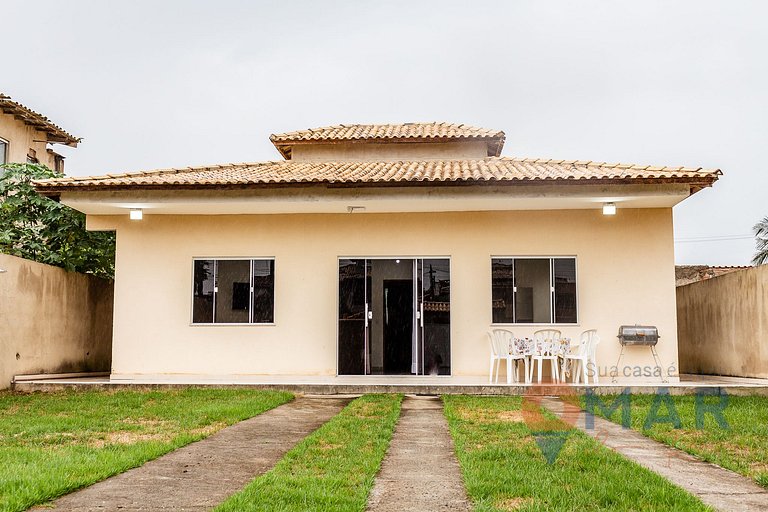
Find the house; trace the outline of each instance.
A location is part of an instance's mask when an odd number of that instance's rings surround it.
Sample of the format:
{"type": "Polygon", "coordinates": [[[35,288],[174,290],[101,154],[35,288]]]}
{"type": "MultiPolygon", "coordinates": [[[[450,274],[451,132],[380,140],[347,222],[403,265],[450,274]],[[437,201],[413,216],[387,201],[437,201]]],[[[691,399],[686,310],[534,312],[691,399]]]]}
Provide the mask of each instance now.
{"type": "Polygon", "coordinates": [[[75,148],[81,139],[71,135],[42,115],[14,101],[7,95],[0,93],[0,165],[7,163],[39,163],[59,172],[64,173],[64,157],[51,149],[48,145],[55,144],[61,144],[75,148]]]}
{"type": "MultiPolygon", "coordinates": [[[[677,365],[675,286],[672,206],[719,179],[720,170],[501,157],[504,132],[448,123],[409,123],[393,125],[343,125],[272,135],[282,161],[218,165],[38,181],[36,190],[87,214],[87,229],[117,231],[112,380],[174,380],[196,381],[310,377],[330,381],[345,375],[434,375],[448,383],[470,378],[487,379],[489,350],[486,333],[493,325],[509,328],[519,337],[530,337],[536,329],[553,326],[575,340],[582,330],[596,328],[602,336],[597,359],[602,374],[616,364],[621,348],[615,336],[621,324],[657,325],[662,338],[657,348],[665,371],[677,365]]],[[[618,378],[629,381],[654,364],[650,352],[638,346],[625,352],[618,378]]]]}

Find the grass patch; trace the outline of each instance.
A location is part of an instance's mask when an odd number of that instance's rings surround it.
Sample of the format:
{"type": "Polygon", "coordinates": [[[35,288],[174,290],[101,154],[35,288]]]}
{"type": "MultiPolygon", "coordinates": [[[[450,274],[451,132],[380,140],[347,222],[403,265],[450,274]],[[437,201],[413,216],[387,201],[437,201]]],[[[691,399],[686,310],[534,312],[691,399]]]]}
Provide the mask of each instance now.
{"type": "Polygon", "coordinates": [[[24,395],[0,392],[0,511],[20,511],[125,471],[189,443],[202,439],[226,426],[258,414],[293,399],[290,393],[227,389],[184,388],[184,389],[143,392],[129,391],[101,392],[67,392],[24,395]]]}
{"type": "Polygon", "coordinates": [[[477,511],[571,511],[578,510],[601,511],[699,511],[710,510],[696,498],[657,475],[628,460],[560,421],[531,402],[523,402],[522,397],[490,397],[444,396],[445,410],[468,493],[477,511]],[[564,436],[566,440],[554,463],[548,464],[532,433],[549,432],[554,436],[564,436]]]}
{"type": "Polygon", "coordinates": [[[233,511],[364,511],[373,481],[388,447],[400,411],[401,395],[366,395],[351,402],[344,410],[297,445],[270,471],[252,481],[249,485],[216,508],[216,512],[233,511]]]}
{"type": "MultiPolygon", "coordinates": [[[[655,397],[651,395],[630,395],[631,427],[649,437],[721,466],[751,478],[764,487],[768,487],[768,397],[729,396],[727,405],[722,412],[728,428],[723,428],[711,413],[700,414],[704,421],[699,429],[696,424],[696,396],[670,396],[682,428],[677,428],[671,423],[650,422],[648,428],[644,428],[655,397]]],[[[719,404],[719,396],[700,397],[705,406],[719,404]]],[[[608,419],[621,424],[621,412],[619,407],[608,419]]],[[[667,405],[661,404],[655,417],[665,416],[669,413],[667,405]]],[[[616,396],[600,397],[605,405],[610,405],[616,396]]],[[[597,406],[594,413],[605,416],[597,406]]]]}

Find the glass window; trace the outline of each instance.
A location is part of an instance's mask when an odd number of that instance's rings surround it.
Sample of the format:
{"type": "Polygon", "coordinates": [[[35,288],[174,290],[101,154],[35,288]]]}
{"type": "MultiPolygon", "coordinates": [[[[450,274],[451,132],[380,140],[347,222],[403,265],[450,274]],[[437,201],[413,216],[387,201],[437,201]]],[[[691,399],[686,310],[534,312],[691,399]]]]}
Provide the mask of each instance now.
{"type": "Polygon", "coordinates": [[[559,323],[577,323],[576,292],[576,271],[575,258],[493,258],[492,263],[492,323],[534,323],[538,324],[559,323]]]}
{"type": "Polygon", "coordinates": [[[493,323],[514,323],[514,292],[513,259],[492,259],[492,319],[493,323]]]}
{"type": "Polygon", "coordinates": [[[274,260],[253,260],[253,323],[274,323],[274,260]]]}
{"type": "Polygon", "coordinates": [[[577,318],[576,267],[574,258],[554,258],[553,263],[554,301],[554,309],[555,323],[577,323],[577,318]]]}
{"type": "Polygon", "coordinates": [[[214,280],[214,276],[215,260],[194,260],[194,269],[193,310],[193,323],[213,323],[214,280]]]}
{"type": "Polygon", "coordinates": [[[0,139],[0,165],[7,163],[7,156],[8,142],[2,139],[0,139]]]}
{"type": "Polygon", "coordinates": [[[552,321],[551,314],[550,259],[514,259],[515,306],[515,323],[548,323],[552,321]]]}
{"type": "Polygon", "coordinates": [[[194,261],[194,280],[192,323],[238,324],[255,323],[272,323],[274,319],[274,260],[226,259],[217,260],[202,259],[194,261]]]}
{"type": "Polygon", "coordinates": [[[249,288],[250,276],[250,260],[218,260],[216,265],[214,323],[249,323],[249,313],[250,292],[249,288]]]}

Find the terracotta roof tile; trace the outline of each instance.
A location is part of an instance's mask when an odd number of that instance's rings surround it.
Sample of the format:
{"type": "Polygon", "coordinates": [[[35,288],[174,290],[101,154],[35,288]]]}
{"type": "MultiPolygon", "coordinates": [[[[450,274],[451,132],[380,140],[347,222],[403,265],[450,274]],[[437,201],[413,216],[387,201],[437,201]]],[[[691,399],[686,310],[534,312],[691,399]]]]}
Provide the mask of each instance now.
{"type": "Polygon", "coordinates": [[[289,161],[231,164],[227,165],[166,169],[100,176],[39,180],[34,182],[39,192],[50,194],[81,189],[95,190],[156,188],[257,187],[273,185],[312,184],[408,185],[428,183],[444,184],[460,182],[474,183],[575,182],[676,182],[708,186],[718,179],[720,170],[686,169],[668,167],[624,166],[601,163],[559,162],[543,159],[522,159],[503,157],[489,157],[475,160],[369,161],[318,162],[312,161],[289,161]]]}
{"type": "Polygon", "coordinates": [[[480,128],[467,125],[441,122],[432,122],[428,123],[378,124],[362,124],[338,125],[270,135],[270,140],[274,142],[363,140],[369,141],[373,139],[432,139],[455,138],[504,138],[503,131],[480,128]]]}
{"type": "Polygon", "coordinates": [[[0,111],[7,114],[13,115],[26,124],[33,127],[38,130],[47,134],[49,142],[65,144],[71,146],[75,146],[83,139],[73,136],[52,122],[46,117],[14,101],[7,95],[0,93],[0,111]]]}
{"type": "Polygon", "coordinates": [[[441,122],[423,123],[381,124],[345,124],[270,135],[270,139],[284,157],[290,159],[291,147],[296,144],[309,143],[351,142],[390,141],[410,142],[466,139],[476,139],[489,140],[491,152],[490,156],[499,156],[504,143],[505,135],[503,131],[475,127],[470,125],[441,122]]]}

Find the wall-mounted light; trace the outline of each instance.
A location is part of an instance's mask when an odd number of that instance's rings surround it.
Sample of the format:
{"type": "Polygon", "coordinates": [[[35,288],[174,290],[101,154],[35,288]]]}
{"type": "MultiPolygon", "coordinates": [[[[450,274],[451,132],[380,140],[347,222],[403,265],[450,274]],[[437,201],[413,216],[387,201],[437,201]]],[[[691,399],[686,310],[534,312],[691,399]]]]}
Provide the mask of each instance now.
{"type": "Polygon", "coordinates": [[[615,215],[616,213],[616,207],[615,203],[610,202],[608,203],[604,203],[602,211],[604,215],[615,215]]]}
{"type": "Polygon", "coordinates": [[[7,270],[0,268],[0,273],[6,273],[7,271],[7,270]]]}
{"type": "Polygon", "coordinates": [[[348,213],[357,213],[364,212],[367,208],[363,206],[348,206],[347,209],[348,213]]]}
{"type": "Polygon", "coordinates": [[[143,213],[142,209],[131,209],[129,215],[130,220],[142,220],[143,218],[143,213]]]}

